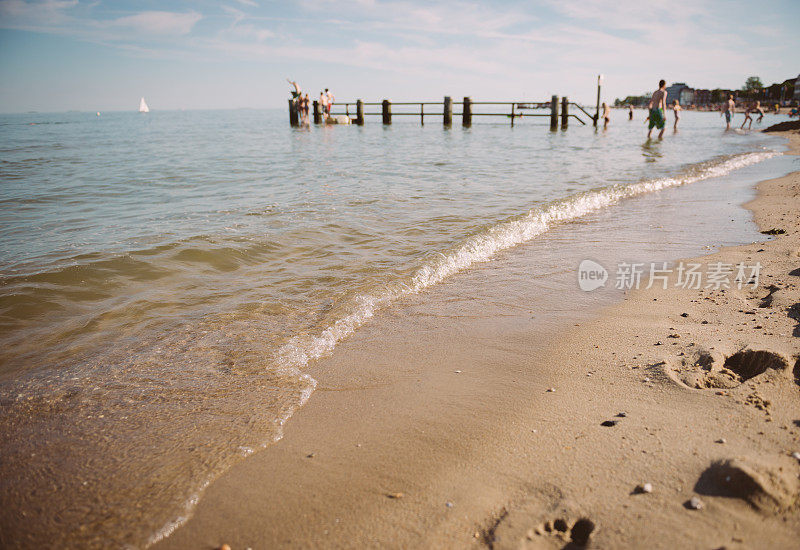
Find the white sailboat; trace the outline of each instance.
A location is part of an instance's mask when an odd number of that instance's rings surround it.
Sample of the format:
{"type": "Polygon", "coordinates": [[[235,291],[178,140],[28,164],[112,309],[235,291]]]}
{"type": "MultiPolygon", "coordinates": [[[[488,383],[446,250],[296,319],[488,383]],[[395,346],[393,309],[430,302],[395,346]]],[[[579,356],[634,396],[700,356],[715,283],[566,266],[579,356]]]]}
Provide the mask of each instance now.
{"type": "Polygon", "coordinates": [[[141,113],[148,113],[149,109],[145,101],[144,97],[140,98],[139,111],[141,113]]]}

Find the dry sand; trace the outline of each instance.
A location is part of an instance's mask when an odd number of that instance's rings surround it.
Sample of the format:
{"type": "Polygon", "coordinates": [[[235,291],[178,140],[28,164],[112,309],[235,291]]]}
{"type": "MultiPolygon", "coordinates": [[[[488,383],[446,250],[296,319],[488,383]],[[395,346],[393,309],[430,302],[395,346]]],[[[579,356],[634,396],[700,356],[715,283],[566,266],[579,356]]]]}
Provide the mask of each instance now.
{"type": "MultiPolygon", "coordinates": [[[[364,328],[309,371],[321,384],[311,399],[289,422],[283,440],[237,465],[207,489],[192,518],[156,548],[213,548],[227,542],[233,548],[551,548],[580,547],[587,540],[595,548],[798,548],[800,539],[800,461],[791,454],[800,448],[800,172],[759,184],[757,199],[748,204],[761,230],[784,229],[770,241],[725,249],[695,262],[761,263],[759,286],[718,290],[662,289],[638,290],[565,332],[539,323],[536,335],[516,322],[484,323],[479,315],[455,326],[420,311],[415,321],[389,313],[364,328]],[[694,496],[703,507],[691,510],[694,496]]],[[[795,152],[800,149],[800,134],[788,135],[795,152]]]]}

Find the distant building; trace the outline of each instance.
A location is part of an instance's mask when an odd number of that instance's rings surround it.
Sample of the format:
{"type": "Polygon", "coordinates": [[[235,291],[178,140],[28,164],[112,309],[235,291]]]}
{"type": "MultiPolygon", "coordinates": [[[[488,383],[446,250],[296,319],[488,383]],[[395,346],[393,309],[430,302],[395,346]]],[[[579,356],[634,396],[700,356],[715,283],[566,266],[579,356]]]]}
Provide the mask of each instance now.
{"type": "Polygon", "coordinates": [[[793,96],[795,100],[800,100],[800,75],[797,75],[799,76],[795,79],[794,88],[794,96],[793,96]]]}
{"type": "Polygon", "coordinates": [[[706,105],[711,103],[711,90],[705,89],[696,89],[694,92],[693,104],[698,105],[706,105]]]}
{"type": "Polygon", "coordinates": [[[685,87],[680,92],[679,99],[679,103],[684,106],[694,104],[695,100],[695,91],[691,88],[685,87]]]}
{"type": "Polygon", "coordinates": [[[666,88],[667,94],[667,103],[670,104],[677,99],[680,103],[684,103],[681,100],[681,94],[682,90],[689,88],[685,83],[674,83],[666,88]]]}

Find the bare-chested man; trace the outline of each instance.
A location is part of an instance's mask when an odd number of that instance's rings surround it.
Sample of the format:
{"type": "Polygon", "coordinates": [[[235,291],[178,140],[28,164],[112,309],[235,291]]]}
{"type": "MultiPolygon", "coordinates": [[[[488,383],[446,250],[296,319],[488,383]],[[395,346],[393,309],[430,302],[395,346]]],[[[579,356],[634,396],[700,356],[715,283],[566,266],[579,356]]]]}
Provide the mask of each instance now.
{"type": "Polygon", "coordinates": [[[666,83],[663,79],[659,81],[659,88],[654,92],[648,105],[649,115],[649,120],[648,139],[650,138],[653,127],[659,128],[659,138],[663,137],[665,126],[665,121],[666,99],[667,95],[666,88],[666,83]]]}
{"type": "Polygon", "coordinates": [[[731,127],[731,119],[735,111],[735,102],[732,94],[729,94],[728,99],[724,105],[720,116],[725,115],[726,121],[726,130],[729,130],[731,127]]]}

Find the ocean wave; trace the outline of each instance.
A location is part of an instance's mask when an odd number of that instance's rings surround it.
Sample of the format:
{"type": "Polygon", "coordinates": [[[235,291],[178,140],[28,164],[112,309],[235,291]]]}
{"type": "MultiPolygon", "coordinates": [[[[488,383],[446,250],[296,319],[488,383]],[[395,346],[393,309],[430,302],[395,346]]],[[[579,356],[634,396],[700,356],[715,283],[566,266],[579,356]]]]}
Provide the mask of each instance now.
{"type": "Polygon", "coordinates": [[[360,295],[355,298],[349,312],[316,335],[295,337],[279,349],[277,355],[279,363],[286,368],[301,369],[310,362],[332,352],[338,342],[350,335],[383,308],[405,296],[420,292],[469,267],[492,258],[497,253],[526,242],[544,233],[554,225],[576,219],[629,198],[728,174],[733,171],[778,156],[778,151],[762,151],[722,157],[694,165],[675,176],[647,180],[625,185],[619,184],[578,193],[532,209],[525,214],[499,223],[467,239],[450,251],[439,255],[420,266],[409,279],[396,282],[377,293],[360,295]]]}

